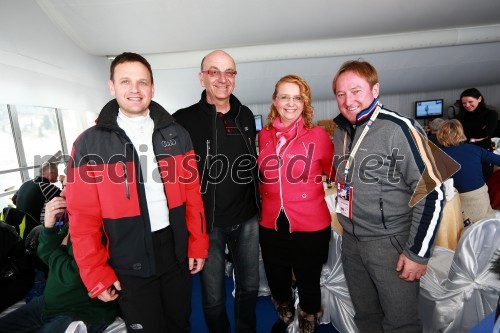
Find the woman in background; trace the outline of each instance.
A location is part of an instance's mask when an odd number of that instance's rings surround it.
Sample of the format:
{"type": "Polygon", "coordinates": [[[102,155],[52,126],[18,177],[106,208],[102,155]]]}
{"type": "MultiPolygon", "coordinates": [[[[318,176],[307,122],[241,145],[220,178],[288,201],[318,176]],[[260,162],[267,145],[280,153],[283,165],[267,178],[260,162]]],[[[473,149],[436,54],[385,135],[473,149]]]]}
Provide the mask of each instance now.
{"type": "Polygon", "coordinates": [[[453,175],[454,185],[460,195],[460,199],[464,213],[464,219],[469,218],[473,223],[484,218],[496,217],[491,207],[488,193],[488,189],[483,178],[481,163],[490,163],[496,165],[500,165],[500,156],[476,145],[468,144],[461,123],[457,120],[446,120],[439,128],[437,135],[438,142],[442,145],[442,150],[458,162],[461,166],[460,170],[453,175]]]}
{"type": "Polygon", "coordinates": [[[265,127],[258,136],[260,150],[258,165],[261,176],[262,216],[259,235],[263,261],[273,301],[277,310],[279,319],[274,325],[271,332],[286,332],[287,326],[293,322],[295,313],[294,302],[294,292],[292,288],[292,270],[295,277],[300,301],[298,308],[299,332],[315,332],[318,325],[318,318],[322,315],[321,306],[320,277],[323,264],[327,259],[331,234],[331,215],[324,199],[325,194],[322,182],[322,174],[334,180],[334,169],[332,171],[333,145],[324,128],[313,126],[313,108],[311,101],[310,89],[306,81],[295,75],[287,75],[280,79],[276,85],[272,98],[271,108],[265,127]]]}
{"type": "MultiPolygon", "coordinates": [[[[461,105],[460,106],[460,120],[462,124],[464,132],[468,142],[488,150],[491,150],[492,141],[491,140],[497,126],[498,119],[498,115],[496,111],[487,108],[484,98],[480,91],[475,88],[469,88],[462,92],[460,96],[461,105]]],[[[485,163],[483,166],[483,174],[485,182],[491,175],[493,170],[492,165],[485,163]]]]}

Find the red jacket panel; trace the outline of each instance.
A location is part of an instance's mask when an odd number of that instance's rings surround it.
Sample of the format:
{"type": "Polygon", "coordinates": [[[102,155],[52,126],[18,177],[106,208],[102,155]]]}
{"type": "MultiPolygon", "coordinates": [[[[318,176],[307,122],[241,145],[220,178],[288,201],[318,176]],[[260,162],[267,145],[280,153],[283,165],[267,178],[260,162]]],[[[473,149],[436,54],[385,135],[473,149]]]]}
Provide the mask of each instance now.
{"type": "Polygon", "coordinates": [[[323,188],[322,175],[324,174],[334,179],[335,173],[332,167],[334,147],[332,142],[325,130],[320,127],[308,129],[299,121],[296,135],[292,138],[279,158],[276,154],[276,132],[274,128],[261,130],[259,134],[259,150],[258,164],[261,177],[262,215],[261,226],[276,229],[276,220],[282,208],[290,221],[290,232],[297,231],[316,231],[326,228],[331,222],[331,216],[324,198],[325,194],[323,188]]]}

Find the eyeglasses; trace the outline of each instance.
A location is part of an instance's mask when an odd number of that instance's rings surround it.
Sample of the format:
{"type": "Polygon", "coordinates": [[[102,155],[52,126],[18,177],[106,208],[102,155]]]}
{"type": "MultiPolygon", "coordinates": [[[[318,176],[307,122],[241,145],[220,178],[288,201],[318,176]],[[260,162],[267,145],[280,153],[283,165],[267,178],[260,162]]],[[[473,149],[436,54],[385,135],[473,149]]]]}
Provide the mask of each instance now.
{"type": "Polygon", "coordinates": [[[223,72],[217,69],[208,69],[210,70],[205,70],[200,72],[207,74],[211,77],[223,75],[227,78],[234,78],[237,73],[237,71],[233,70],[227,70],[223,72]]]}
{"type": "Polygon", "coordinates": [[[275,98],[280,101],[283,102],[287,102],[291,100],[296,103],[302,103],[304,100],[302,96],[298,95],[294,96],[284,95],[279,95],[275,98]]]}

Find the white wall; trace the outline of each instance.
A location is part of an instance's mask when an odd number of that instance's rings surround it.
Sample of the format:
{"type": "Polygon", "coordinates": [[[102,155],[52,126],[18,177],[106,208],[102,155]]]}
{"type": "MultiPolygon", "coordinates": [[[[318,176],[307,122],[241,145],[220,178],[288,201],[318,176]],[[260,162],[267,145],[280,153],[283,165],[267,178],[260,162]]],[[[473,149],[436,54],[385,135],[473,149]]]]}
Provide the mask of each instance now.
{"type": "MultiPolygon", "coordinates": [[[[444,117],[447,118],[446,112],[448,107],[453,104],[459,98],[462,91],[471,87],[465,87],[462,89],[455,89],[439,91],[414,93],[409,94],[383,95],[383,82],[381,82],[381,92],[380,101],[389,109],[409,117],[413,118],[415,101],[430,99],[444,99],[444,117]]],[[[313,106],[315,107],[314,116],[315,121],[325,119],[329,119],[333,118],[339,114],[337,103],[332,94],[332,100],[313,101],[313,106]]],[[[477,86],[483,95],[487,104],[495,107],[497,111],[500,111],[500,83],[499,85],[481,86],[477,86]]],[[[267,117],[269,110],[270,104],[254,104],[248,105],[255,114],[259,114],[267,117]]]]}
{"type": "Polygon", "coordinates": [[[109,61],[104,57],[98,57],[86,54],[52,24],[34,1],[30,0],[1,0],[0,8],[0,104],[19,104],[98,112],[103,105],[110,99],[107,83],[109,67],[109,61]]]}

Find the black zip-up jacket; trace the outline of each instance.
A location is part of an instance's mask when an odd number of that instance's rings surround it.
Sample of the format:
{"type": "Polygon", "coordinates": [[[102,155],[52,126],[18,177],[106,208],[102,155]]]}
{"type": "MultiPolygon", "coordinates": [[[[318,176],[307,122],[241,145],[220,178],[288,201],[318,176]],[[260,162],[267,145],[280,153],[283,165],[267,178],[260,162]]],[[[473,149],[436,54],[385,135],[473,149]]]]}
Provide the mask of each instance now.
{"type": "MultiPolygon", "coordinates": [[[[202,194],[207,221],[207,231],[210,232],[214,226],[215,202],[216,180],[209,177],[210,163],[207,162],[207,157],[213,156],[217,156],[217,132],[216,120],[217,114],[215,105],[209,104],[206,100],[206,90],[201,93],[201,98],[199,102],[188,107],[177,111],[173,115],[177,122],[183,126],[190,134],[197,157],[201,188],[200,190],[202,194]]],[[[237,113],[235,119],[236,125],[244,137],[247,150],[241,154],[250,154],[256,158],[257,157],[255,143],[256,136],[255,119],[253,114],[249,108],[241,104],[235,96],[231,94],[230,99],[231,108],[237,108],[237,113]]],[[[251,174],[252,174],[255,202],[260,218],[260,197],[258,187],[258,174],[257,167],[253,167],[251,174]]],[[[225,193],[225,195],[231,196],[231,193],[225,193]]]]}

